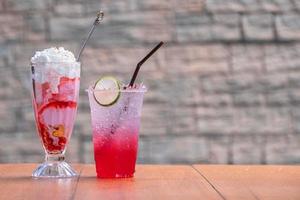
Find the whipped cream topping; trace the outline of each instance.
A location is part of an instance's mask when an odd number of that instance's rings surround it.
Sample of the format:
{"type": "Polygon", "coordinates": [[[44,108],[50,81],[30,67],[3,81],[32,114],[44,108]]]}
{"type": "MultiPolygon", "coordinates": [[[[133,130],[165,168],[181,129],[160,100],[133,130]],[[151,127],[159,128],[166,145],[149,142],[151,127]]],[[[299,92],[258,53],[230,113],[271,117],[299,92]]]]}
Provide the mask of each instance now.
{"type": "Polygon", "coordinates": [[[77,62],[73,53],[61,47],[58,48],[52,47],[41,51],[37,51],[33,57],[31,58],[31,62],[34,67],[34,73],[32,77],[35,81],[41,83],[41,84],[46,82],[50,83],[50,86],[52,93],[58,93],[58,88],[59,82],[61,77],[73,78],[80,77],[80,63],[77,62]]]}
{"type": "Polygon", "coordinates": [[[76,60],[74,54],[70,51],[66,50],[62,47],[57,48],[55,47],[50,47],[52,48],[45,49],[42,51],[37,51],[33,57],[32,56],[31,61],[32,63],[45,62],[76,62],[76,60]]]}

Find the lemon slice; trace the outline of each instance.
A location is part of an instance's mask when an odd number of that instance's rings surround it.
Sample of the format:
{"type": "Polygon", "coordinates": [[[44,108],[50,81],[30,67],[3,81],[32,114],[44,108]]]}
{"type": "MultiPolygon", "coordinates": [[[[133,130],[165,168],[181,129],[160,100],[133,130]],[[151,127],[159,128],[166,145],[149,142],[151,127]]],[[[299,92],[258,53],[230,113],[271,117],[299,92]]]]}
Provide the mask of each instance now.
{"type": "Polygon", "coordinates": [[[94,97],[97,103],[103,106],[110,106],[117,102],[118,99],[120,95],[120,86],[119,81],[115,78],[110,76],[106,76],[101,78],[95,83],[94,90],[94,97]]]}

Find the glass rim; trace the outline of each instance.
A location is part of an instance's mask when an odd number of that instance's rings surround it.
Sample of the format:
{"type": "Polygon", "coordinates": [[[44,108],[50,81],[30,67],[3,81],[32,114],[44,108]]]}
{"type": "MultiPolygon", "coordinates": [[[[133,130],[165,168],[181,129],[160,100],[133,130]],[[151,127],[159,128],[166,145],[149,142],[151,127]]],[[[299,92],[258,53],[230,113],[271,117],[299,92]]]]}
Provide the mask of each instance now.
{"type": "Polygon", "coordinates": [[[144,93],[148,91],[147,88],[135,89],[126,90],[124,89],[105,89],[107,90],[99,89],[94,89],[91,87],[87,89],[84,90],[87,92],[103,92],[101,93],[110,92],[114,92],[129,93],[144,93]]]}
{"type": "Polygon", "coordinates": [[[51,62],[47,61],[42,61],[34,62],[30,61],[30,62],[31,65],[35,64],[39,64],[54,63],[58,64],[61,63],[72,64],[76,63],[77,64],[81,64],[81,62],[77,61],[49,61],[51,62]]]}

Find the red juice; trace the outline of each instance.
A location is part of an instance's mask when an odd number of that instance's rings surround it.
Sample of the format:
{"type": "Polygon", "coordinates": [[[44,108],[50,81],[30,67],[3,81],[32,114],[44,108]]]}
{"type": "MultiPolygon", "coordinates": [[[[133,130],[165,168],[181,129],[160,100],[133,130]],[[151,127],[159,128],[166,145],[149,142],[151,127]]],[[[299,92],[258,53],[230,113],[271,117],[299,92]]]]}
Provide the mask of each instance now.
{"type": "Polygon", "coordinates": [[[113,136],[107,136],[112,133],[95,132],[93,133],[94,137],[93,139],[94,145],[94,156],[96,164],[96,169],[98,177],[104,178],[117,177],[132,177],[135,171],[135,165],[137,157],[138,139],[138,133],[128,130],[121,130],[115,132],[113,136]]]}

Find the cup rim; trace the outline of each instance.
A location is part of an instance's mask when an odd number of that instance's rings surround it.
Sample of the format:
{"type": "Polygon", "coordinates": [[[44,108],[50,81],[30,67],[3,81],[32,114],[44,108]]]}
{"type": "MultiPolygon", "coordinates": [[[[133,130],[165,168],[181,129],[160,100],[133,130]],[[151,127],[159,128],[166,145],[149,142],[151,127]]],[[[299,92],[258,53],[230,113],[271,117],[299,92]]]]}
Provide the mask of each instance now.
{"type": "Polygon", "coordinates": [[[144,93],[148,91],[146,87],[139,89],[132,89],[128,90],[122,89],[105,89],[107,90],[99,89],[94,89],[92,86],[87,89],[84,90],[87,92],[104,92],[102,93],[109,92],[114,92],[129,93],[144,93]]]}
{"type": "Polygon", "coordinates": [[[72,64],[76,63],[77,64],[81,64],[81,62],[77,61],[70,61],[72,62],[68,61],[49,61],[51,62],[47,61],[40,61],[36,62],[30,62],[31,65],[38,64],[54,63],[56,64],[63,63],[68,64],[72,64]]]}

